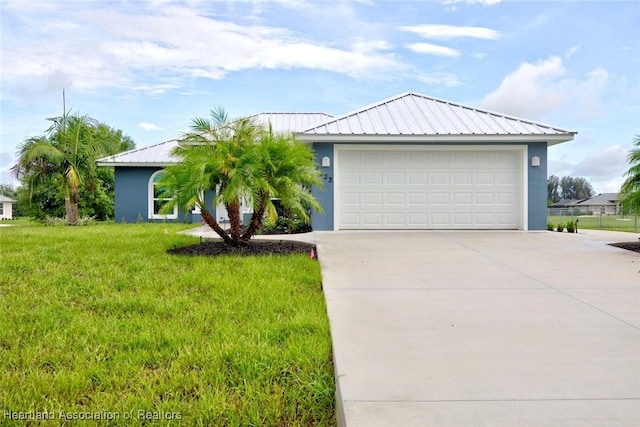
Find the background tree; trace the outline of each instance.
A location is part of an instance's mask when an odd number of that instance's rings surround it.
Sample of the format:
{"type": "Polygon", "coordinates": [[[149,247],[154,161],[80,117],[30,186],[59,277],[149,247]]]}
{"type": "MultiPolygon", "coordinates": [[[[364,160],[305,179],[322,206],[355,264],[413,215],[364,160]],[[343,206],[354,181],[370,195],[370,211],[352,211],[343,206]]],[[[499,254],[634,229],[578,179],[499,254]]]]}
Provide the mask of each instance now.
{"type": "Polygon", "coordinates": [[[590,183],[585,178],[579,177],[573,177],[568,176],[560,178],[560,195],[562,199],[586,199],[592,197],[595,193],[590,183]]]}
{"type": "Polygon", "coordinates": [[[629,168],[625,174],[626,179],[623,183],[620,193],[620,202],[622,207],[623,213],[633,212],[638,213],[640,210],[640,135],[637,135],[633,142],[635,148],[632,148],[628,154],[629,168]]]}
{"type": "Polygon", "coordinates": [[[313,163],[313,153],[309,147],[298,142],[291,136],[273,134],[272,129],[260,125],[248,118],[241,118],[230,121],[225,111],[220,108],[211,111],[210,119],[197,118],[192,121],[191,131],[185,135],[182,142],[172,153],[182,160],[174,165],[167,167],[159,182],[161,197],[165,200],[163,211],[170,211],[177,205],[186,211],[196,206],[200,208],[204,220],[227,244],[236,245],[249,240],[262,226],[262,218],[266,214],[272,217],[277,215],[272,199],[278,198],[282,204],[308,222],[310,208],[321,210],[320,206],[311,194],[311,185],[322,185],[319,172],[313,163]],[[215,219],[205,202],[204,195],[210,191],[215,191],[213,206],[224,204],[229,215],[230,231],[225,231],[215,219]],[[240,210],[242,198],[254,209],[250,225],[243,230],[240,210]]]}
{"type": "Polygon", "coordinates": [[[557,202],[561,199],[559,191],[560,179],[554,175],[550,175],[547,180],[548,200],[548,204],[550,205],[557,202]]]}
{"type": "Polygon", "coordinates": [[[64,216],[70,224],[76,223],[80,214],[99,217],[101,220],[113,214],[113,169],[102,170],[97,168],[96,163],[97,158],[135,147],[129,137],[87,116],[71,116],[65,115],[48,119],[53,124],[43,135],[26,139],[19,148],[17,165],[13,168],[21,182],[21,189],[18,193],[18,204],[24,212],[33,217],[40,218],[47,216],[64,216]]]}

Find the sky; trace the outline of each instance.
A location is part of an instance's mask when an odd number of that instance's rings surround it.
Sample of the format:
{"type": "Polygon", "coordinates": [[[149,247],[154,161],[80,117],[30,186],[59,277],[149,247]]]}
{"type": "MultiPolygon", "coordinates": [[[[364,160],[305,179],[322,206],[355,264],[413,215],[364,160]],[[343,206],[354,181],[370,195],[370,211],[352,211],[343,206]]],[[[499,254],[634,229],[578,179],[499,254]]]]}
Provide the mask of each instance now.
{"type": "Polygon", "coordinates": [[[549,147],[548,174],[585,177],[598,193],[618,191],[628,168],[627,157],[635,136],[640,134],[640,1],[384,0],[110,0],[0,0],[0,184],[17,184],[9,169],[16,163],[18,146],[29,137],[42,135],[50,125],[46,118],[62,115],[62,90],[66,90],[66,109],[94,118],[130,136],[139,148],[181,136],[195,117],[207,117],[211,108],[222,107],[233,117],[265,112],[324,112],[337,116],[405,92],[414,92],[579,132],[573,141],[549,147]]]}

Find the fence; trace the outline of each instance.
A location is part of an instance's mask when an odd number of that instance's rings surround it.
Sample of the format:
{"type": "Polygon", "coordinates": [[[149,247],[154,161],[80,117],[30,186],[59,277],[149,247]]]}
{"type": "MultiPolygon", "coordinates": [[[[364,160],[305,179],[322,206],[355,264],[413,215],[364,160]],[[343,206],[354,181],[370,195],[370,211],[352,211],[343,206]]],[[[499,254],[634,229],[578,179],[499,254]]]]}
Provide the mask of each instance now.
{"type": "Polygon", "coordinates": [[[565,223],[569,220],[578,220],[581,227],[594,229],[613,229],[623,231],[639,231],[639,213],[627,215],[618,215],[604,209],[595,212],[581,208],[576,208],[571,207],[567,208],[548,208],[547,217],[548,222],[552,224],[565,223]]]}

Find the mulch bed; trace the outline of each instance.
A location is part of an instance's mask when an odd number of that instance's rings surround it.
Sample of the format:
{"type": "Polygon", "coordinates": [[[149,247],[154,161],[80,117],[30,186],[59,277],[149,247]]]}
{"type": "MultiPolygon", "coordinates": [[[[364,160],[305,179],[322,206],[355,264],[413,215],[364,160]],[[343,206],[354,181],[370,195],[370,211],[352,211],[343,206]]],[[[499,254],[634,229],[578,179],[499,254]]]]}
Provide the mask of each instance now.
{"type": "Polygon", "coordinates": [[[253,240],[238,246],[232,246],[228,245],[222,241],[208,241],[193,245],[171,249],[166,252],[171,254],[195,256],[209,256],[213,257],[223,255],[253,256],[260,255],[277,255],[306,254],[314,258],[316,257],[316,248],[314,244],[296,241],[278,240],[253,240]]]}
{"type": "Polygon", "coordinates": [[[612,243],[609,245],[624,249],[640,253],[640,241],[636,242],[630,242],[612,243]]]}

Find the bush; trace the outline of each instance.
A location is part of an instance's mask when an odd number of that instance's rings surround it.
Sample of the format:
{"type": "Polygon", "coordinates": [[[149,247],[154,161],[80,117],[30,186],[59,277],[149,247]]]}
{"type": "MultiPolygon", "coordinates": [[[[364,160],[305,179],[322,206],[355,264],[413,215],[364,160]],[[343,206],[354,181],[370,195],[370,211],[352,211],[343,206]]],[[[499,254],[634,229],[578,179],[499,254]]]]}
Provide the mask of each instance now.
{"type": "Polygon", "coordinates": [[[53,226],[72,225],[83,226],[96,224],[96,220],[95,217],[85,216],[78,217],[78,221],[74,224],[70,224],[63,218],[47,216],[41,222],[46,226],[53,226]]]}
{"type": "Polygon", "coordinates": [[[565,231],[564,230],[564,224],[558,224],[556,228],[556,231],[561,232],[565,231]]]}
{"type": "Polygon", "coordinates": [[[311,226],[303,221],[301,218],[279,217],[275,223],[271,221],[265,221],[260,234],[292,234],[303,233],[312,231],[311,226]]]}
{"type": "Polygon", "coordinates": [[[550,231],[554,231],[554,227],[553,223],[549,222],[547,224],[547,230],[550,231]]]}
{"type": "Polygon", "coordinates": [[[572,220],[571,220],[566,223],[566,228],[569,233],[574,233],[575,229],[574,221],[572,220]]]}

